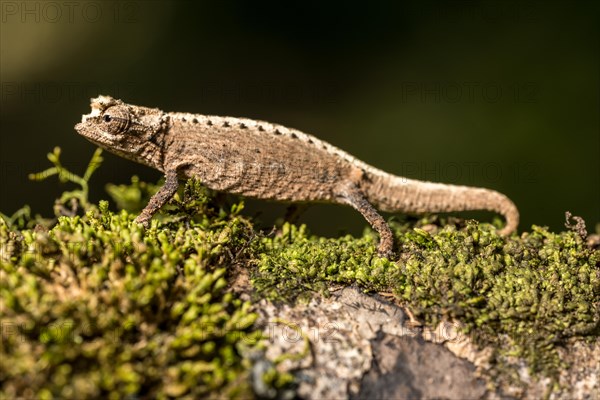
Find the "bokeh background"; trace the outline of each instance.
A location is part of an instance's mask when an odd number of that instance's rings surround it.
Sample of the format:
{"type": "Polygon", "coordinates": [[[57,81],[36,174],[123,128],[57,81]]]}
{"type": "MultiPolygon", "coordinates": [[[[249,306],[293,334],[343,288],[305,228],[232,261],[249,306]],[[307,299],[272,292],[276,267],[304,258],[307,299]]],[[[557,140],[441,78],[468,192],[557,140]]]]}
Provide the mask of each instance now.
{"type": "MultiPolygon", "coordinates": [[[[107,93],[134,104],[159,107],[165,110],[248,117],[276,122],[311,133],[384,170],[411,178],[488,187],[504,192],[516,202],[522,214],[521,230],[536,224],[562,230],[565,210],[584,217],[592,231],[600,218],[599,42],[598,1],[474,1],[340,2],[142,1],[1,1],[1,42],[0,211],[9,214],[28,203],[35,213],[50,215],[52,202],[69,185],[60,185],[54,178],[44,182],[29,182],[26,174],[50,166],[44,155],[57,145],[63,149],[63,162],[74,171],[82,172],[95,147],[74,132],[73,127],[89,109],[89,97],[107,93]]],[[[103,188],[107,182],[128,183],[133,173],[150,182],[161,178],[158,172],[106,153],[104,164],[91,181],[92,199],[109,198],[103,188]]],[[[358,214],[342,207],[315,206],[300,221],[307,222],[313,232],[334,235],[342,231],[357,233],[366,225],[358,214]]],[[[247,213],[259,213],[266,226],[283,213],[283,206],[251,201],[247,213]]]]}

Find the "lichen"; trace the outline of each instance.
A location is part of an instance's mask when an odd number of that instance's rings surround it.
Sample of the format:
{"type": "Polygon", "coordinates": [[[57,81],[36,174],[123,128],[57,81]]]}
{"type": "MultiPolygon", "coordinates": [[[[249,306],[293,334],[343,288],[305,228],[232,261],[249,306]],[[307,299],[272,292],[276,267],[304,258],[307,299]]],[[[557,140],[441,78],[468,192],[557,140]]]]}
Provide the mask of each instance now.
{"type": "Polygon", "coordinates": [[[398,259],[392,260],[376,257],[377,236],[368,228],[361,237],[325,238],[309,234],[307,227],[285,223],[272,235],[255,228],[252,220],[243,215],[243,202],[227,205],[216,201],[212,193],[191,179],[145,230],[132,221],[157,187],[134,178],[129,185],[108,185],[107,190],[120,211],[111,211],[108,202],[93,203],[87,199],[87,183],[102,157],[97,153],[86,173],[80,177],[61,168],[57,149],[49,157],[54,166],[44,176],[56,174],[63,180],[78,184],[81,188],[64,194],[55,204],[55,219],[35,218],[26,206],[11,217],[0,217],[0,318],[2,338],[0,353],[0,397],[120,398],[132,395],[143,397],[251,397],[256,394],[274,396],[293,387],[292,377],[274,369],[278,360],[264,360],[260,347],[264,344],[251,303],[243,301],[228,286],[234,270],[248,269],[254,297],[290,302],[305,300],[317,293],[326,295],[332,286],[355,285],[367,292],[387,292],[412,311],[416,318],[433,327],[442,319],[458,320],[478,344],[496,348],[496,372],[510,374],[510,357],[524,358],[533,373],[554,377],[561,365],[556,348],[572,337],[597,337],[600,333],[600,251],[590,248],[576,232],[553,233],[536,225],[520,236],[500,237],[492,225],[429,216],[420,220],[391,220],[396,239],[398,259]]]}

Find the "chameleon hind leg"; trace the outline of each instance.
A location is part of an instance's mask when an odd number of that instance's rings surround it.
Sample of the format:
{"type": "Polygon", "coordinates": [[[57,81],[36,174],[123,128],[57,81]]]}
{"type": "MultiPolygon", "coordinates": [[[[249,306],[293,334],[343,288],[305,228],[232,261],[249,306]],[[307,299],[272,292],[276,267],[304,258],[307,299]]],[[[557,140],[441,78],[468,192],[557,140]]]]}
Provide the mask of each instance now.
{"type": "Polygon", "coordinates": [[[341,193],[340,196],[343,203],[349,205],[361,213],[367,221],[378,233],[380,237],[380,241],[378,247],[378,255],[381,257],[393,258],[393,235],[389,226],[382,216],[378,212],[368,201],[358,188],[354,186],[345,188],[341,193]]]}

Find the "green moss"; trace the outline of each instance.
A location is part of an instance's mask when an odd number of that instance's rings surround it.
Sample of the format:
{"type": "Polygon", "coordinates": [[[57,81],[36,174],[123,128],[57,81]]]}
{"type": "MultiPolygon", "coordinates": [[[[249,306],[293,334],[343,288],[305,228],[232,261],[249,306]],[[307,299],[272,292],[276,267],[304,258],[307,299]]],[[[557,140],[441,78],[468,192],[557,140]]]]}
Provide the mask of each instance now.
{"type": "MultiPolygon", "coordinates": [[[[32,216],[27,208],[0,220],[0,318],[2,334],[0,353],[0,397],[99,397],[118,398],[134,395],[149,397],[252,396],[253,376],[264,370],[259,385],[263,394],[289,393],[292,376],[278,373],[273,366],[282,360],[265,361],[260,354],[261,335],[250,303],[244,302],[228,289],[228,279],[235,266],[250,269],[255,296],[281,301],[294,301],[327,291],[331,285],[357,285],[369,292],[392,292],[419,318],[434,327],[440,319],[451,318],[461,322],[478,343],[497,348],[497,370],[507,372],[506,358],[514,354],[525,359],[533,372],[554,376],[560,366],[556,347],[571,337],[600,335],[600,251],[591,249],[573,232],[552,233],[538,226],[518,237],[501,238],[489,224],[457,224],[431,216],[416,222],[392,222],[400,258],[395,262],[375,256],[376,235],[368,229],[360,239],[349,236],[331,239],[310,235],[305,227],[286,224],[272,237],[265,236],[242,214],[243,202],[229,206],[216,204],[210,192],[191,180],[145,231],[131,221],[157,187],[133,178],[131,185],[110,185],[107,189],[121,212],[110,212],[107,201],[96,205],[87,200],[87,183],[97,165],[93,162],[82,178],[61,168],[57,149],[49,157],[55,166],[43,176],[57,174],[62,180],[77,183],[82,188],[64,194],[54,205],[58,217],[51,221],[32,216]]],[[[102,159],[99,153],[94,154],[95,163],[102,159]]]]}
{"type": "Polygon", "coordinates": [[[133,215],[123,212],[113,215],[102,203],[99,214],[82,217],[61,217],[50,231],[29,231],[11,232],[3,222],[0,226],[4,251],[0,288],[1,316],[3,333],[1,367],[4,384],[2,391],[8,396],[47,393],[57,397],[78,398],[133,394],[157,396],[190,394],[195,397],[217,393],[247,392],[249,388],[239,385],[240,377],[248,368],[241,355],[242,346],[254,346],[260,337],[254,326],[256,315],[249,311],[250,304],[241,301],[227,291],[226,272],[231,263],[230,250],[237,253],[249,234],[249,225],[239,217],[211,218],[209,224],[155,224],[146,232],[131,222],[133,215]]]}
{"type": "Polygon", "coordinates": [[[504,239],[482,225],[470,224],[462,231],[444,230],[431,237],[432,247],[427,247],[410,241],[403,243],[403,251],[410,254],[404,265],[409,285],[398,288],[397,293],[413,305],[419,315],[430,321],[444,315],[461,321],[479,342],[497,347],[499,356],[514,355],[525,358],[531,370],[552,376],[558,372],[559,362],[555,347],[569,337],[597,334],[600,318],[598,303],[600,292],[600,253],[589,249],[578,235],[572,232],[550,233],[546,229],[534,226],[530,232],[504,239]],[[507,343],[501,342],[504,337],[508,338],[507,343]]]}
{"type": "MultiPolygon", "coordinates": [[[[243,263],[249,257],[247,244],[253,233],[251,224],[239,214],[240,204],[224,210],[208,203],[207,191],[192,181],[170,208],[177,208],[145,230],[132,222],[136,214],[123,211],[116,213],[109,211],[107,201],[96,206],[88,203],[86,185],[57,201],[57,205],[69,204],[72,198],[78,199],[76,209],[85,215],[59,216],[48,231],[39,225],[35,229],[26,228],[37,222],[27,213],[19,212],[12,218],[0,219],[0,319],[2,330],[2,346],[0,350],[0,397],[117,398],[133,395],[154,398],[189,396],[193,397],[249,397],[252,393],[248,377],[252,363],[246,353],[256,352],[261,338],[250,303],[242,301],[227,289],[227,272],[234,263],[243,263]],[[191,215],[192,206],[199,213],[191,215]]],[[[112,187],[112,194],[121,199],[133,195],[143,202],[145,186],[134,180],[131,186],[112,187]]],[[[84,178],[71,174],[72,182],[84,178]]],[[[270,380],[278,384],[277,376],[270,380]]]]}
{"type": "Polygon", "coordinates": [[[358,284],[367,291],[392,292],[420,318],[433,327],[442,319],[458,320],[478,343],[496,348],[500,368],[505,367],[506,356],[519,356],[526,360],[532,372],[554,377],[560,367],[556,346],[573,336],[599,335],[600,322],[600,251],[590,249],[575,232],[552,233],[536,225],[519,237],[502,238],[490,225],[470,222],[459,230],[441,220],[435,234],[419,227],[432,228],[431,217],[419,221],[415,225],[392,223],[397,240],[400,259],[397,263],[375,257],[374,238],[369,230],[362,238],[327,239],[308,235],[304,226],[284,225],[280,236],[262,239],[260,257],[254,270],[253,282],[259,293],[275,300],[292,301],[318,291],[327,294],[328,284],[358,284]]]}
{"type": "Polygon", "coordinates": [[[327,294],[328,284],[358,284],[367,290],[376,291],[387,291],[393,284],[403,279],[396,264],[384,258],[377,258],[375,247],[376,237],[369,233],[359,239],[348,236],[335,239],[328,239],[309,235],[305,225],[298,226],[285,223],[282,227],[280,234],[273,238],[262,238],[256,249],[258,261],[251,280],[257,291],[257,297],[266,297],[272,300],[292,301],[299,297],[306,298],[317,292],[327,294]]]}

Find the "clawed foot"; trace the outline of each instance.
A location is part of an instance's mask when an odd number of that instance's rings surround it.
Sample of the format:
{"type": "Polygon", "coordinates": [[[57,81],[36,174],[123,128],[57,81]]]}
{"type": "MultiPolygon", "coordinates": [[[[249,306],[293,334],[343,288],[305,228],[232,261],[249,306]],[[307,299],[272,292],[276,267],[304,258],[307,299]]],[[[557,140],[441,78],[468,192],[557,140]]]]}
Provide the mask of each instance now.
{"type": "Polygon", "coordinates": [[[150,223],[151,217],[149,217],[142,213],[134,220],[134,222],[141,225],[146,229],[147,229],[150,227],[150,223]]]}
{"type": "Polygon", "coordinates": [[[383,258],[387,258],[388,260],[392,260],[396,258],[396,256],[394,252],[391,247],[387,246],[381,246],[381,244],[378,248],[377,253],[378,257],[383,258]]]}

